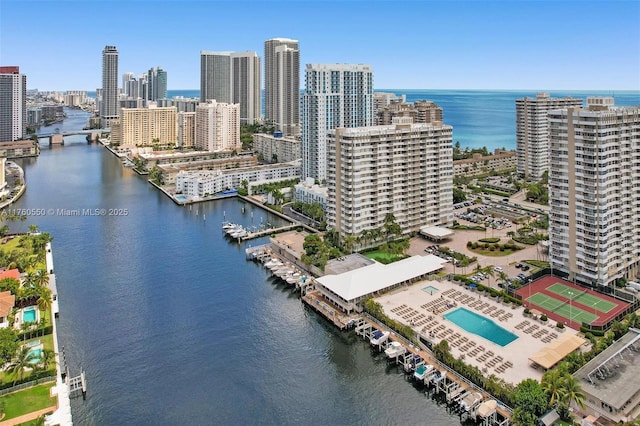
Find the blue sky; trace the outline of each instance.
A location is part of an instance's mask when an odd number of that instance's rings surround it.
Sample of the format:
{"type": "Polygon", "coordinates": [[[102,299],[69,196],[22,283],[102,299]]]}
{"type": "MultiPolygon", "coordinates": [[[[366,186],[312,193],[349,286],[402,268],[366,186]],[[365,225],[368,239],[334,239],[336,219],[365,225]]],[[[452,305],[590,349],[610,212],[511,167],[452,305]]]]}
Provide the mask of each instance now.
{"type": "Polygon", "coordinates": [[[375,88],[450,89],[491,89],[574,90],[587,89],[640,90],[640,2],[636,1],[374,1],[239,1],[77,0],[73,1],[0,0],[0,65],[19,65],[28,78],[28,87],[43,90],[93,90],[101,84],[101,51],[105,45],[116,45],[120,53],[119,74],[129,71],[139,74],[158,64],[168,71],[168,89],[199,89],[199,50],[257,51],[262,57],[264,40],[275,37],[294,38],[300,40],[302,69],[306,63],[365,63],[373,65],[375,88]]]}

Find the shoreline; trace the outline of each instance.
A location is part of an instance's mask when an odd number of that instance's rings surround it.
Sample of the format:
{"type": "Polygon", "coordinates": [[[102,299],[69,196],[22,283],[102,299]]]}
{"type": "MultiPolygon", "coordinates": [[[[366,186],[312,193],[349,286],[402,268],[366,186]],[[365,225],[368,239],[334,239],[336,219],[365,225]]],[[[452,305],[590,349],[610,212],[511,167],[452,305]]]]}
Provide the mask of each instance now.
{"type": "Polygon", "coordinates": [[[69,388],[64,376],[62,365],[64,361],[64,347],[60,353],[60,349],[57,332],[58,326],[57,321],[59,314],[59,304],[55,276],[51,243],[49,242],[46,247],[46,257],[45,259],[47,270],[49,274],[49,282],[48,286],[51,291],[52,303],[51,308],[53,332],[52,331],[53,339],[56,369],[56,383],[51,392],[52,394],[57,396],[58,402],[58,407],[46,420],[51,424],[59,424],[64,425],[69,424],[73,424],[72,420],[70,395],[69,388]],[[63,358],[61,361],[61,352],[63,358]]]}
{"type": "Polygon", "coordinates": [[[19,165],[17,163],[13,162],[15,165],[19,170],[20,178],[22,182],[22,186],[18,193],[12,198],[8,200],[7,200],[0,204],[0,209],[2,209],[12,204],[19,199],[20,199],[26,190],[27,184],[26,186],[26,181],[24,177],[24,172],[23,168],[19,165]]]}

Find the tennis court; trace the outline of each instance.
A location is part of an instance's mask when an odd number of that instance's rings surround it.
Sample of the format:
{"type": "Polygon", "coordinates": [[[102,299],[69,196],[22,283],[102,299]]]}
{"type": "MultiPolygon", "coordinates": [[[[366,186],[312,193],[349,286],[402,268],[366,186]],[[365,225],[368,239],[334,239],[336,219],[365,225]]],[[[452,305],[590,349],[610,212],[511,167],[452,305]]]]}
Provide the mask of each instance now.
{"type": "Polygon", "coordinates": [[[536,293],[525,300],[531,303],[541,307],[547,310],[572,321],[590,323],[599,317],[592,313],[590,313],[572,305],[567,301],[562,301],[540,293],[536,293]]]}
{"type": "Polygon", "coordinates": [[[589,293],[585,290],[578,292],[574,288],[558,282],[546,288],[551,292],[567,298],[586,306],[592,307],[596,310],[603,313],[611,312],[618,304],[608,301],[589,293]]]}

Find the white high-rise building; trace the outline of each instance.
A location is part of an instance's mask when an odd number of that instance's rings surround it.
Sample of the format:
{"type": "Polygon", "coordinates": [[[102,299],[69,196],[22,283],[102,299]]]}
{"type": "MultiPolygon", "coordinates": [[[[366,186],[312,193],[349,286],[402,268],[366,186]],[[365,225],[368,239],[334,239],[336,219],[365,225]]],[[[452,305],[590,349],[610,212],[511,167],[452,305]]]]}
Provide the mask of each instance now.
{"type": "Polygon", "coordinates": [[[405,235],[419,231],[420,227],[427,225],[448,225],[452,222],[453,200],[453,172],[452,127],[439,122],[427,123],[413,123],[410,117],[395,118],[393,124],[349,129],[341,128],[328,131],[327,208],[327,225],[343,235],[359,235],[363,231],[383,227],[387,214],[393,214],[405,235]]]}
{"type": "Polygon", "coordinates": [[[373,73],[370,65],[334,64],[307,64],[306,69],[306,88],[301,97],[302,131],[302,175],[304,180],[309,177],[322,181],[326,179],[327,167],[327,142],[326,135],[329,130],[341,127],[350,128],[370,126],[373,124],[373,73]]]}
{"type": "Polygon", "coordinates": [[[199,149],[213,152],[218,151],[240,150],[242,146],[240,139],[240,129],[239,104],[218,103],[214,99],[205,103],[201,103],[196,109],[195,140],[196,147],[199,149]]]}
{"type": "Polygon", "coordinates": [[[4,142],[20,140],[25,137],[27,125],[27,117],[26,94],[27,88],[26,75],[20,74],[18,66],[7,66],[5,67],[0,67],[0,142],[4,142]]]}
{"type": "Polygon", "coordinates": [[[122,76],[122,94],[127,97],[138,97],[132,95],[130,89],[130,81],[136,81],[135,73],[131,72],[125,72],[122,76]]]}
{"type": "Polygon", "coordinates": [[[550,261],[553,269],[584,285],[595,286],[613,286],[618,278],[634,279],[638,277],[640,261],[640,194],[637,187],[640,180],[640,107],[613,107],[613,98],[605,97],[587,98],[587,108],[574,107],[549,112],[549,125],[551,148],[551,164],[549,180],[550,208],[550,261]]]}
{"type": "Polygon", "coordinates": [[[281,131],[286,136],[295,136],[299,131],[300,69],[300,56],[298,40],[283,38],[276,38],[265,41],[264,53],[265,67],[265,121],[275,126],[276,130],[281,131]]]}
{"type": "Polygon", "coordinates": [[[100,108],[101,122],[102,127],[106,128],[110,127],[110,120],[119,118],[118,89],[118,52],[116,46],[105,46],[102,55],[102,104],[100,108]]]}
{"type": "Polygon", "coordinates": [[[232,102],[240,105],[240,124],[252,124],[260,120],[261,114],[261,70],[260,59],[256,52],[239,52],[231,54],[231,71],[232,93],[232,102]]]}
{"type": "Polygon", "coordinates": [[[215,100],[222,103],[232,103],[231,82],[231,52],[213,52],[204,50],[200,52],[201,60],[201,77],[200,92],[201,102],[206,102],[210,100],[215,100]]]}
{"type": "Polygon", "coordinates": [[[527,97],[516,100],[517,171],[520,176],[538,180],[544,172],[549,170],[549,137],[547,117],[548,112],[555,109],[582,106],[582,100],[570,97],[562,98],[550,98],[548,93],[538,93],[536,98],[527,97]]]}

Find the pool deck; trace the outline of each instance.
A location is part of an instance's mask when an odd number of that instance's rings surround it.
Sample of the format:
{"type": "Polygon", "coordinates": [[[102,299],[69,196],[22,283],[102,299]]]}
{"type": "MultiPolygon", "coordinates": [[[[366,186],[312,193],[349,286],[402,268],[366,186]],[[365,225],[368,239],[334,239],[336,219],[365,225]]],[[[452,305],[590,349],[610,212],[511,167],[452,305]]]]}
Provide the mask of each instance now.
{"type": "Polygon", "coordinates": [[[457,358],[463,356],[466,363],[476,366],[487,375],[493,374],[509,383],[516,384],[527,378],[541,379],[543,371],[530,366],[528,358],[564,333],[577,333],[570,329],[558,330],[552,321],[543,322],[524,316],[522,307],[512,309],[511,305],[504,304],[481,293],[476,292],[448,281],[421,281],[411,286],[398,289],[376,299],[382,306],[388,316],[410,326],[426,339],[436,343],[443,339],[447,340],[453,355],[457,358]],[[445,319],[443,315],[459,307],[463,307],[479,314],[518,336],[516,340],[503,347],[477,335],[466,331],[452,322],[445,319]],[[440,289],[432,294],[422,291],[424,287],[430,285],[440,289]]]}

